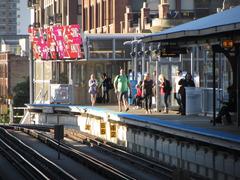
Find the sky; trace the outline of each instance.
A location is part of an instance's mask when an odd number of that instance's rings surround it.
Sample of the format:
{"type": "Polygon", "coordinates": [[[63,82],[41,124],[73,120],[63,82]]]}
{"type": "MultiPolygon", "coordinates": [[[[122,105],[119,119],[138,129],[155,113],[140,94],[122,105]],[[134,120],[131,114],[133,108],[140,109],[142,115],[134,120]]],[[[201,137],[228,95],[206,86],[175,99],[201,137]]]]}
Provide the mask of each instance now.
{"type": "Polygon", "coordinates": [[[19,3],[20,1],[19,7],[20,11],[18,12],[19,18],[18,22],[19,22],[17,34],[25,35],[28,34],[28,30],[27,32],[28,27],[31,23],[30,14],[30,10],[27,6],[27,0],[20,0],[19,3]]]}

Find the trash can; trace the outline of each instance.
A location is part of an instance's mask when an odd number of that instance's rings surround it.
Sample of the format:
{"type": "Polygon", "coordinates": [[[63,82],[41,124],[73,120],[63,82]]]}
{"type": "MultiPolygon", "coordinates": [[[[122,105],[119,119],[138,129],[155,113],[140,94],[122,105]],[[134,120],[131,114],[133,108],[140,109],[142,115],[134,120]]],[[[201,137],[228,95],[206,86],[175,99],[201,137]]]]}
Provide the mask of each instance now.
{"type": "Polygon", "coordinates": [[[191,87],[185,87],[186,95],[186,115],[197,115],[201,113],[202,113],[202,90],[201,88],[191,87]]]}
{"type": "MultiPolygon", "coordinates": [[[[202,88],[203,106],[203,113],[208,114],[213,114],[213,88],[202,88]]],[[[216,108],[216,112],[218,112],[220,110],[221,104],[219,100],[223,97],[223,90],[221,89],[216,88],[216,95],[215,93],[216,97],[215,102],[216,108]]]]}

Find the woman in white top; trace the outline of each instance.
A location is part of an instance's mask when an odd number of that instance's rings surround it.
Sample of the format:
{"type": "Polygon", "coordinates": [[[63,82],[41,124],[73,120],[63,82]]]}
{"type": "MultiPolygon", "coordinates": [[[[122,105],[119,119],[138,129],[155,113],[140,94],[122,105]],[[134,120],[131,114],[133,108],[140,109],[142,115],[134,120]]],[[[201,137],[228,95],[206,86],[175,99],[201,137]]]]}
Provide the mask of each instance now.
{"type": "Polygon", "coordinates": [[[88,81],[89,87],[89,91],[88,91],[91,97],[91,101],[93,107],[94,106],[96,101],[97,92],[97,88],[98,84],[96,79],[95,78],[94,74],[91,74],[89,82],[88,81]]]}

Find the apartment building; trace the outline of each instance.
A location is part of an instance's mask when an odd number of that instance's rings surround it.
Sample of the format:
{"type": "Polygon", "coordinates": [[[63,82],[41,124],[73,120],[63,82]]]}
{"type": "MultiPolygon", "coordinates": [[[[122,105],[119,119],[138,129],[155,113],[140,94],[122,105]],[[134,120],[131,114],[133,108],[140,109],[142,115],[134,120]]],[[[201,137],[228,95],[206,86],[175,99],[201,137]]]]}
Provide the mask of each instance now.
{"type": "Polygon", "coordinates": [[[165,29],[171,27],[190,21],[194,19],[200,18],[217,12],[217,8],[219,9],[230,8],[228,7],[239,5],[239,1],[235,0],[165,0],[123,0],[119,1],[115,0],[82,0],[82,24],[84,32],[93,33],[134,33],[157,32],[165,29]]]}
{"type": "Polygon", "coordinates": [[[0,35],[6,35],[10,34],[15,35],[17,34],[18,14],[18,7],[19,1],[15,0],[1,0],[0,3],[0,35]]]}
{"type": "Polygon", "coordinates": [[[0,36],[3,35],[26,35],[27,33],[27,27],[29,26],[30,18],[30,13],[31,12],[27,11],[26,3],[27,5],[27,0],[1,0],[0,3],[0,36]]]}
{"type": "Polygon", "coordinates": [[[24,45],[23,47],[23,43],[18,42],[21,41],[28,41],[27,31],[27,29],[30,23],[30,19],[29,14],[30,14],[27,10],[26,12],[27,6],[26,8],[27,1],[25,0],[20,1],[18,0],[1,0],[0,3],[0,51],[9,52],[20,55],[28,55],[28,48],[24,45]]]}
{"type": "Polygon", "coordinates": [[[28,7],[34,9],[34,26],[37,27],[43,27],[44,25],[48,25],[59,24],[64,25],[77,24],[81,24],[81,0],[28,0],[28,7]]]}

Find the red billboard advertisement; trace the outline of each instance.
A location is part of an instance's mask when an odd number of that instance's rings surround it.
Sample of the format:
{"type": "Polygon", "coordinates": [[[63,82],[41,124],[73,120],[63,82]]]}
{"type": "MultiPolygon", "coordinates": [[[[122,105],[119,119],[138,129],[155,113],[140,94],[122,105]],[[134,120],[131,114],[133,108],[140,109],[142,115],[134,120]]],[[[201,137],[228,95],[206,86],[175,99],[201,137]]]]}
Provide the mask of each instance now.
{"type": "Polygon", "coordinates": [[[67,26],[57,25],[51,26],[44,28],[35,28],[31,27],[29,28],[30,40],[32,42],[32,46],[33,54],[34,59],[49,60],[54,60],[59,59],[57,60],[72,59],[79,59],[83,58],[83,53],[81,50],[82,43],[82,39],[80,33],[80,25],[76,24],[75,25],[71,25],[67,26]]]}

